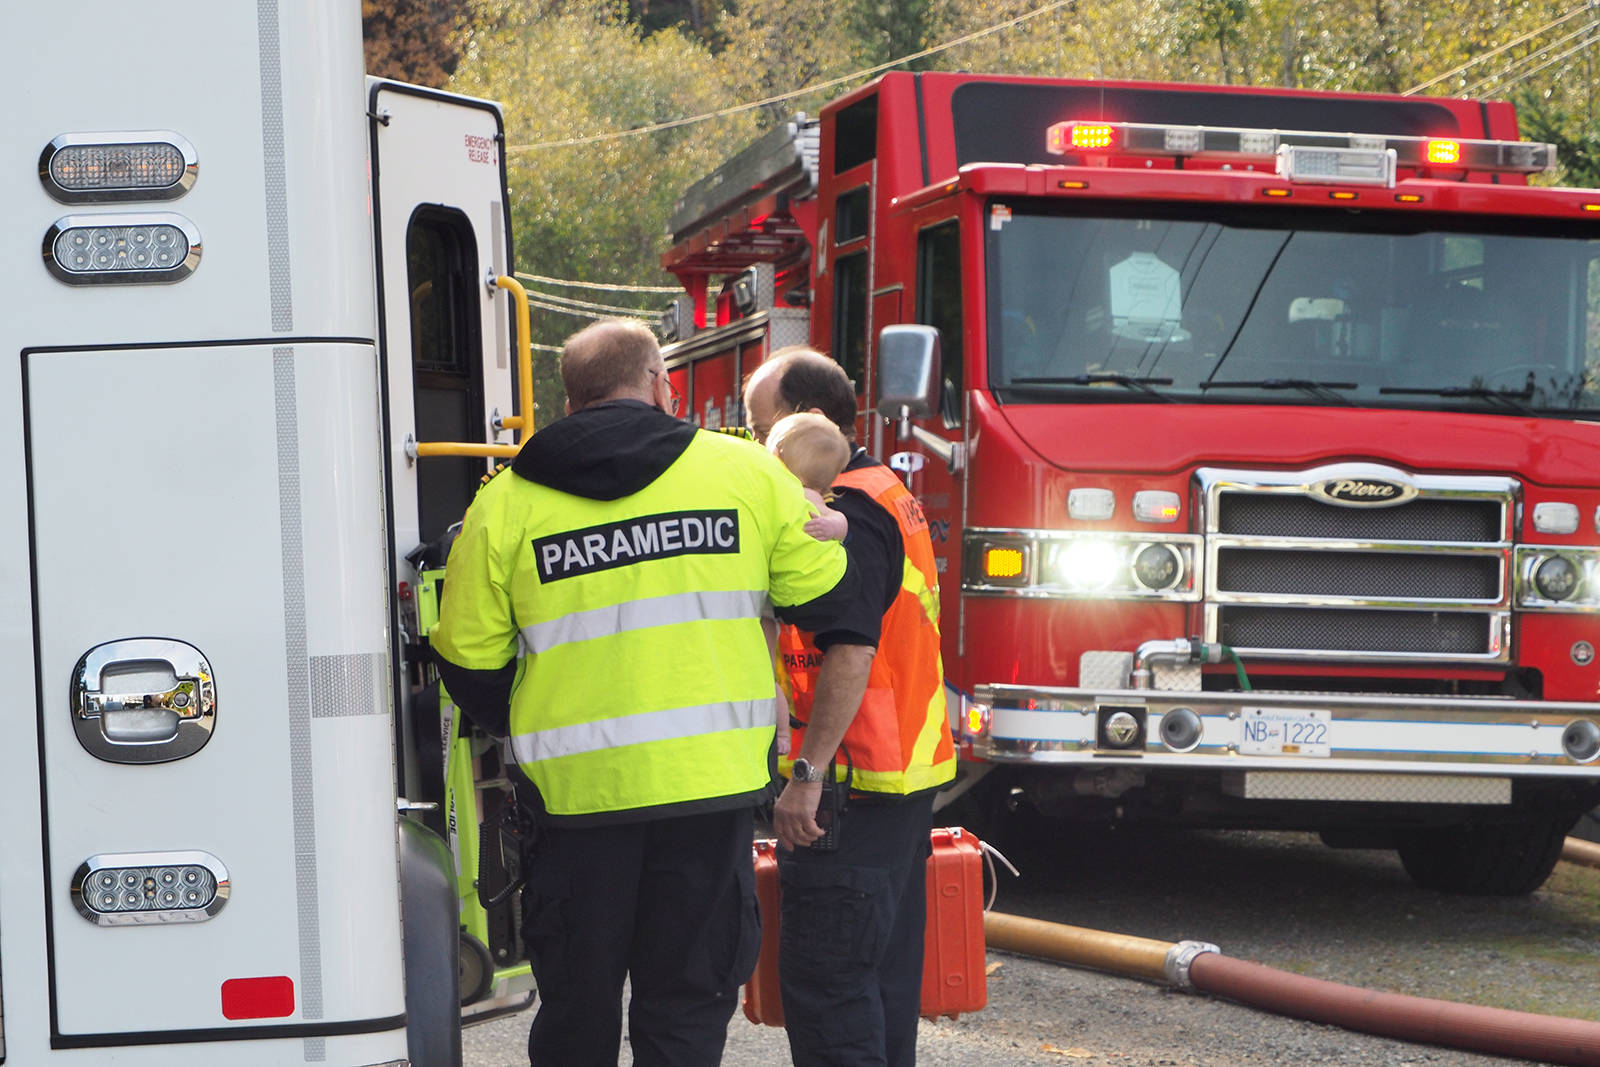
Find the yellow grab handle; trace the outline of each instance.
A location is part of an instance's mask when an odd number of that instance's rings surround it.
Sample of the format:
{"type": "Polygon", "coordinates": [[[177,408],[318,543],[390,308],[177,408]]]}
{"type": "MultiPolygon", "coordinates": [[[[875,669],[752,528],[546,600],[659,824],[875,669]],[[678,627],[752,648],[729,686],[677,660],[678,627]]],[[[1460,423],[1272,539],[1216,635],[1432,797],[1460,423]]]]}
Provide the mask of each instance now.
{"type": "Polygon", "coordinates": [[[475,456],[505,458],[516,456],[520,450],[520,445],[508,444],[457,442],[417,442],[412,445],[416,457],[437,456],[475,456]]]}
{"type": "Polygon", "coordinates": [[[513,457],[520,451],[520,442],[525,442],[534,429],[530,312],[527,291],[517,280],[508,276],[496,276],[494,285],[511,292],[516,308],[518,394],[518,409],[516,414],[500,419],[501,427],[521,431],[519,444],[459,442],[415,442],[408,439],[406,447],[408,457],[413,459],[429,456],[469,456],[503,458],[513,457]]]}
{"type": "Polygon", "coordinates": [[[520,430],[520,441],[526,441],[534,429],[533,409],[534,405],[531,363],[531,333],[529,300],[525,288],[513,277],[502,275],[494,279],[497,286],[510,292],[516,307],[517,363],[519,397],[517,414],[500,419],[503,427],[520,430]]]}

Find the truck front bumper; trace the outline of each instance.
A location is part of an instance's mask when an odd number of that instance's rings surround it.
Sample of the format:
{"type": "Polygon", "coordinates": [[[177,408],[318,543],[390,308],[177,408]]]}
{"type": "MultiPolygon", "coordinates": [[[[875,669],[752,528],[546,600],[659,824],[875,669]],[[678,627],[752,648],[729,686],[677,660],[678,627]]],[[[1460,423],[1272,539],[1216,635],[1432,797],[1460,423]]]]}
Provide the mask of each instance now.
{"type": "Polygon", "coordinates": [[[1290,692],[1195,692],[1146,689],[1096,690],[995,684],[977,687],[971,701],[956,718],[960,736],[978,759],[1007,764],[1138,767],[1145,770],[1214,769],[1235,771],[1364,772],[1385,774],[1600,779],[1600,704],[1384,695],[1331,695],[1290,692]]]}

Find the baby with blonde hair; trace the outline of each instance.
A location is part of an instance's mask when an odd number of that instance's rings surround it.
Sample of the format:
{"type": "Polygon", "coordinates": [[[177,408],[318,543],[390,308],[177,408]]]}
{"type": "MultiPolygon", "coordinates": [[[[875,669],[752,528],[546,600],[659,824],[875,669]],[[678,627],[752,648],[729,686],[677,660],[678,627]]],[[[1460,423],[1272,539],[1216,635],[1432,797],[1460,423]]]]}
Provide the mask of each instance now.
{"type": "Polygon", "coordinates": [[[774,423],[767,440],[767,448],[801,481],[807,499],[818,513],[804,526],[805,531],[818,540],[843,540],[848,526],[845,516],[827,505],[832,484],[848,463],[852,452],[849,441],[834,423],[822,415],[810,412],[800,412],[783,417],[774,423]]]}

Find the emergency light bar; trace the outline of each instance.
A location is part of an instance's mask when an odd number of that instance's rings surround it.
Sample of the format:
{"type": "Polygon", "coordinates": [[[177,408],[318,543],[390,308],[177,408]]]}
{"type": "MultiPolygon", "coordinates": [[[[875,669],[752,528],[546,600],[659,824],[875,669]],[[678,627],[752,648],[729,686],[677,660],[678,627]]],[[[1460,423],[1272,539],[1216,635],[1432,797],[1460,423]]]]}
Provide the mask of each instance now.
{"type": "Polygon", "coordinates": [[[1280,174],[1288,180],[1377,182],[1383,180],[1383,156],[1392,151],[1395,166],[1528,174],[1551,170],[1557,163],[1554,144],[1522,141],[1476,140],[1226,127],[1066,121],[1048,127],[1045,150],[1050,154],[1141,155],[1241,161],[1277,160],[1280,174]]]}

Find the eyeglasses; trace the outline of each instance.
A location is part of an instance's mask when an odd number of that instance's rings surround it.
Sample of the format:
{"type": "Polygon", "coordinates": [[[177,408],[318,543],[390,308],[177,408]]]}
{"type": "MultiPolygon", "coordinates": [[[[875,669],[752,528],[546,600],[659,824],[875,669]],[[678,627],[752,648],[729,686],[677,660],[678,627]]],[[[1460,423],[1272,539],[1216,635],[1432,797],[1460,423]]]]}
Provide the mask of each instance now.
{"type": "Polygon", "coordinates": [[[667,413],[675,417],[679,414],[682,404],[682,396],[665,371],[652,369],[649,372],[652,377],[659,377],[665,382],[669,391],[669,402],[667,408],[667,413]]]}

